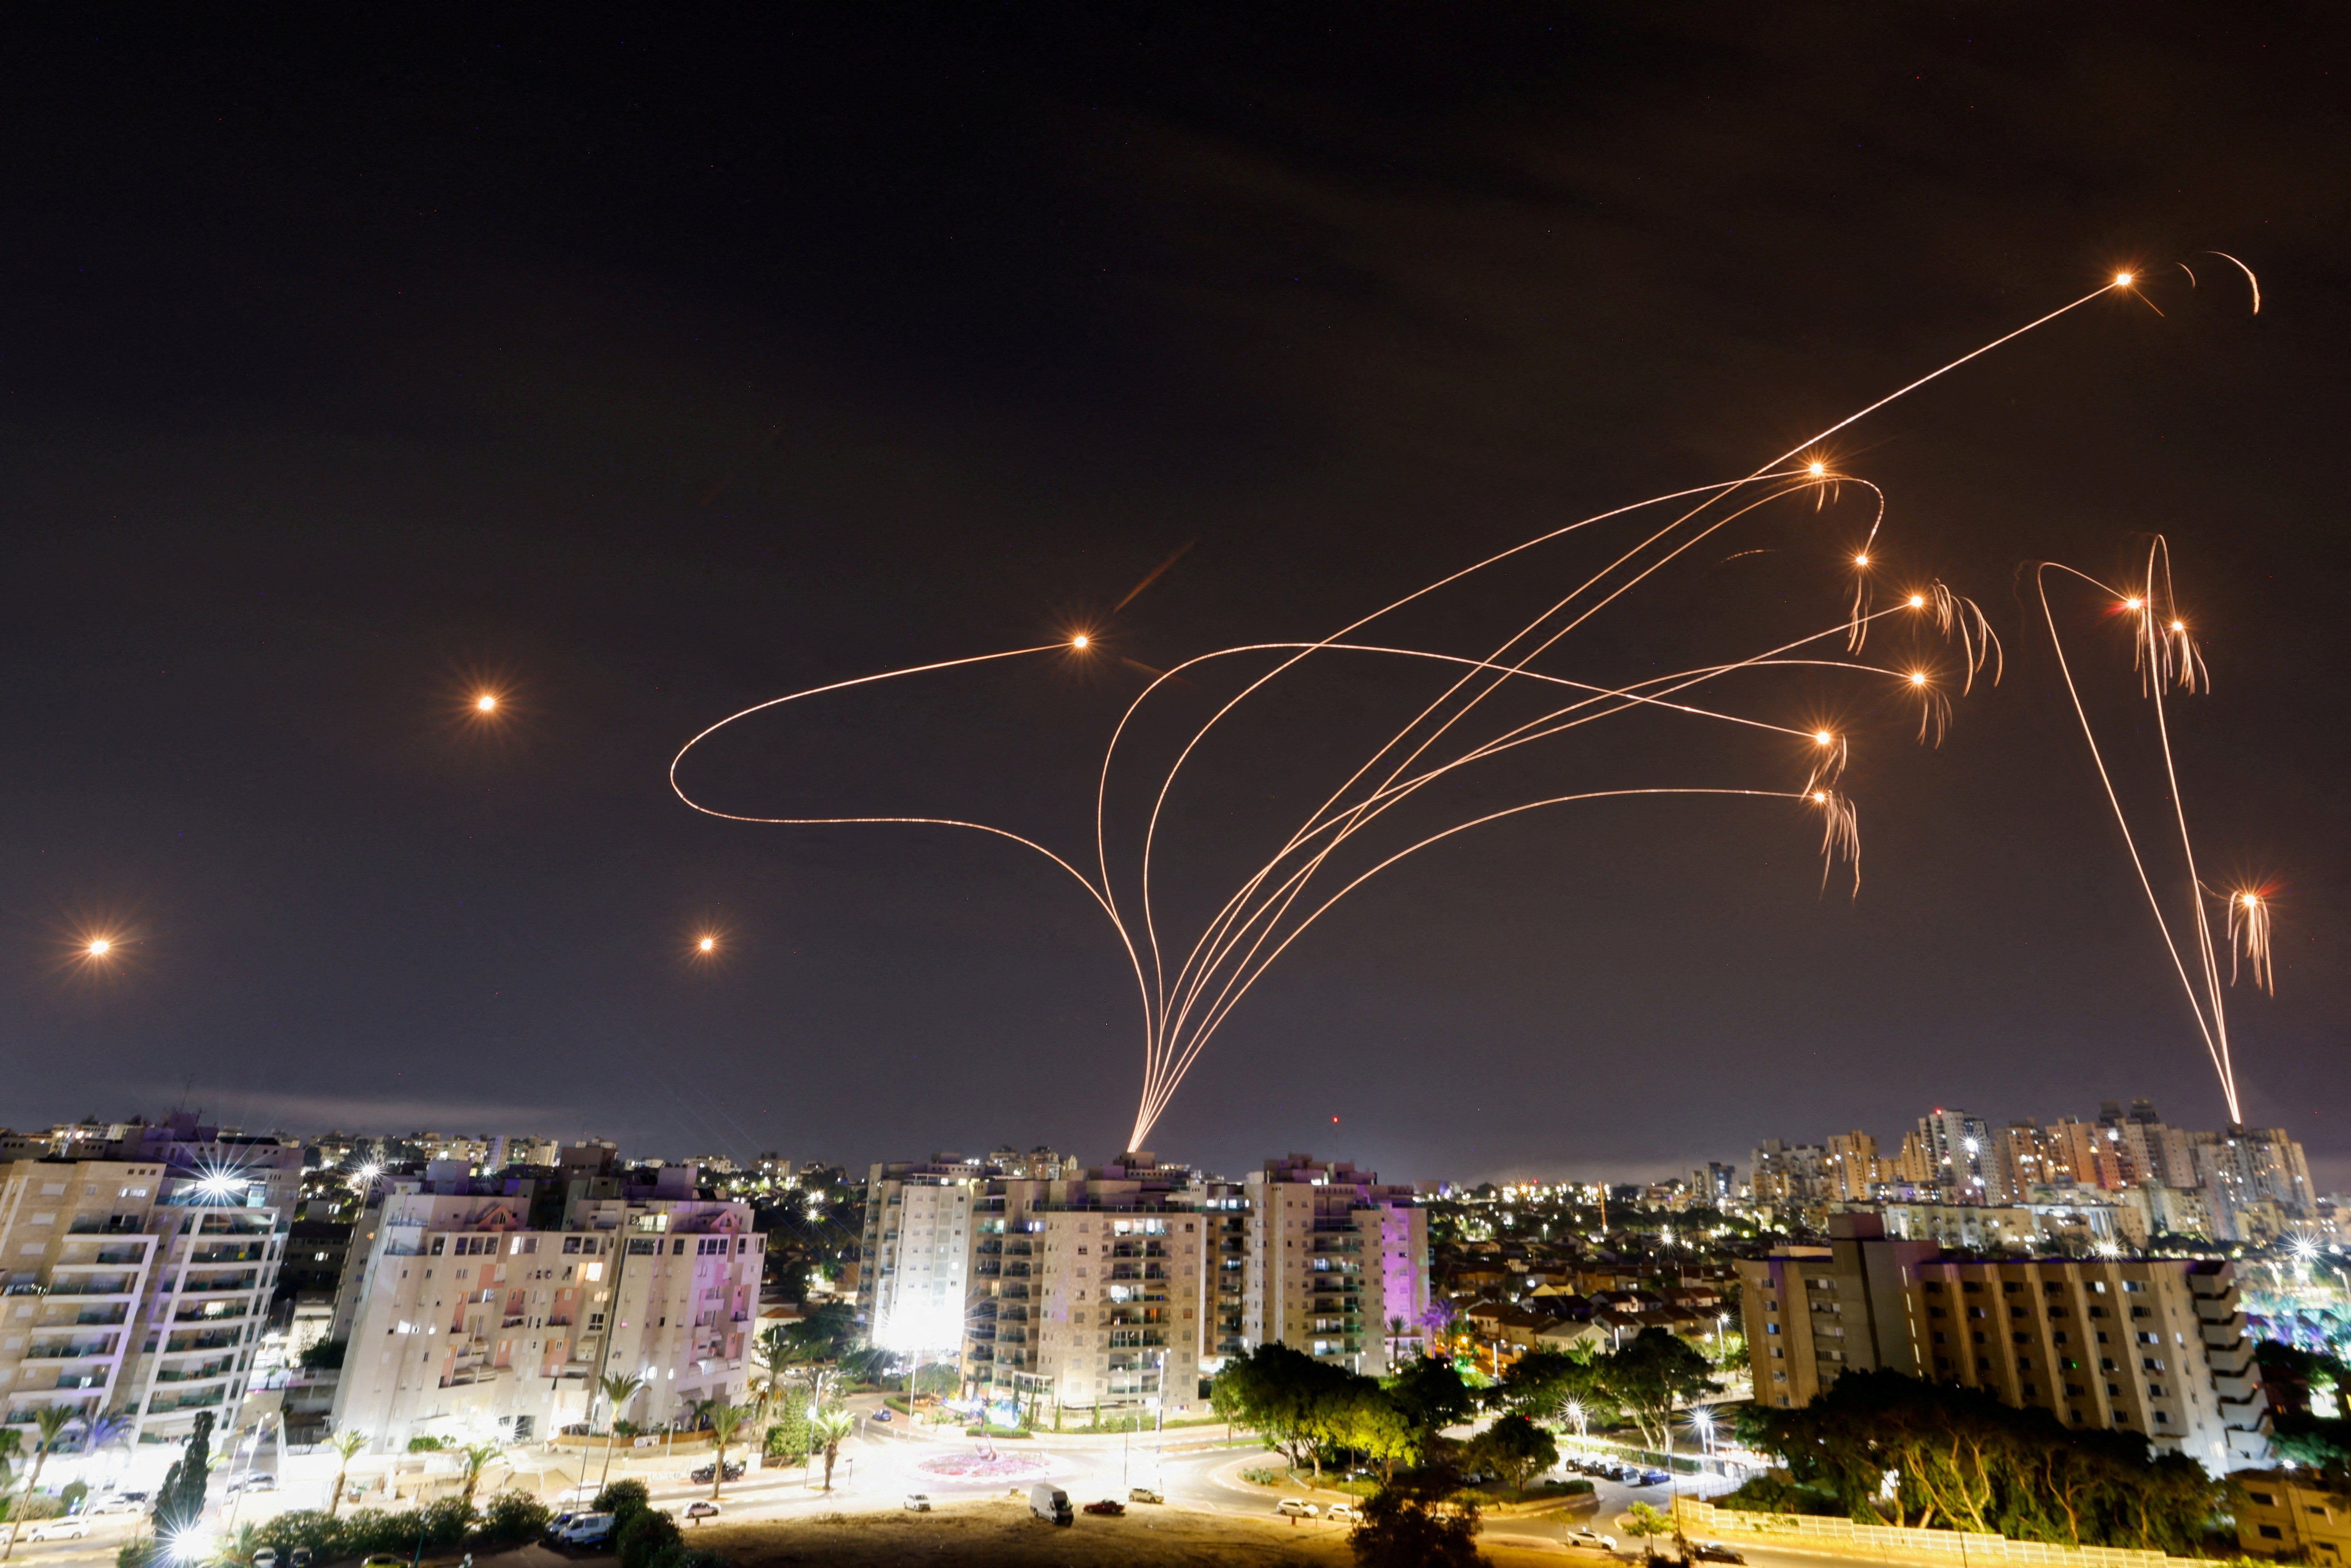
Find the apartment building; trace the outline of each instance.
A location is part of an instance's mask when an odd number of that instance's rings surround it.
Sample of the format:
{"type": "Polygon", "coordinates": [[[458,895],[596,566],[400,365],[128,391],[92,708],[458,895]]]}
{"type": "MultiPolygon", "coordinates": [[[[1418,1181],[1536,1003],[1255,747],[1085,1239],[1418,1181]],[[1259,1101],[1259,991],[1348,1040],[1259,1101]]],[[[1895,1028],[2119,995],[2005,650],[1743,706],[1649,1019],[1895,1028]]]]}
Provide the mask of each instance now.
{"type": "Polygon", "coordinates": [[[282,1263],[287,1219],[298,1179],[299,1150],[267,1140],[228,1139],[184,1116],[159,1129],[133,1124],[125,1137],[102,1146],[111,1158],[25,1158],[0,1167],[0,1268],[5,1268],[5,1316],[0,1316],[0,1381],[6,1425],[28,1427],[40,1406],[68,1404],[87,1416],[120,1414],[134,1445],[172,1445],[184,1437],[201,1410],[229,1425],[247,1393],[269,1300],[282,1263]]]}
{"type": "Polygon", "coordinates": [[[869,1261],[899,1268],[898,1284],[873,1280],[866,1296],[887,1344],[887,1302],[942,1300],[938,1280],[953,1277],[946,1250],[967,1235],[961,1343],[966,1386],[987,1397],[1088,1413],[1163,1407],[1171,1416],[1203,1408],[1202,1382],[1229,1357],[1271,1339],[1364,1373],[1381,1373],[1416,1351],[1428,1301],[1426,1226],[1413,1188],[1382,1186],[1372,1174],[1293,1154],[1234,1184],[1134,1153],[1103,1168],[1081,1171],[1059,1159],[1020,1161],[1013,1169],[938,1158],[926,1166],[881,1166],[869,1190],[869,1261]],[[892,1198],[897,1199],[897,1241],[891,1241],[892,1198]]]}
{"type": "Polygon", "coordinates": [[[2217,1474],[2266,1458],[2267,1411],[2229,1263],[2205,1260],[2038,1259],[1971,1262],[1945,1259],[1935,1241],[1889,1239],[1876,1215],[1834,1215],[1829,1248],[1800,1248],[1740,1266],[1756,1397],[1784,1407],[1809,1403],[1846,1370],[1885,1370],[1987,1390],[2011,1406],[2047,1407],[2071,1425],[2141,1433],[2159,1447],[2186,1453],[2217,1474]]]}
{"type": "Polygon", "coordinates": [[[1209,1182],[1186,1167],[1163,1167],[1146,1152],[1098,1169],[1057,1176],[1007,1176],[991,1178],[975,1213],[971,1310],[963,1344],[967,1384],[989,1397],[1093,1412],[1158,1408],[1174,1416],[1203,1407],[1200,1378],[1213,1364],[1218,1337],[1213,1264],[1220,1216],[1232,1212],[1230,1185],[1209,1182]]]}
{"type": "Polygon", "coordinates": [[[765,1252],[747,1204],[700,1197],[693,1166],[664,1166],[645,1179],[618,1175],[475,1177],[458,1159],[429,1166],[423,1177],[388,1178],[353,1298],[357,1303],[332,1414],[335,1427],[367,1431],[377,1451],[398,1451],[420,1435],[526,1441],[590,1418],[601,1375],[634,1375],[645,1382],[623,1410],[593,1412],[655,1427],[682,1418],[703,1397],[741,1402],[748,1384],[745,1349],[756,1315],[765,1252]]]}
{"type": "Polygon", "coordinates": [[[2273,1469],[2241,1471],[2231,1477],[2231,1508],[2241,1548],[2250,1555],[2308,1563],[2336,1565],[2351,1560],[2351,1507],[2340,1490],[2327,1485],[2322,1473],[2308,1470],[2273,1469]]]}
{"type": "Polygon", "coordinates": [[[1410,1187],[1382,1186],[1372,1173],[1294,1154],[1249,1174],[1242,1185],[1245,1199],[1242,1338],[1249,1345],[1276,1342],[1366,1374],[1382,1376],[1418,1354],[1428,1298],[1426,1216],[1410,1187]]]}
{"type": "Polygon", "coordinates": [[[1002,1176],[1002,1167],[940,1154],[929,1161],[876,1164],[869,1173],[857,1301],[872,1343],[904,1354],[942,1353],[959,1349],[971,1280],[975,1206],[991,1178],[1002,1176]]]}

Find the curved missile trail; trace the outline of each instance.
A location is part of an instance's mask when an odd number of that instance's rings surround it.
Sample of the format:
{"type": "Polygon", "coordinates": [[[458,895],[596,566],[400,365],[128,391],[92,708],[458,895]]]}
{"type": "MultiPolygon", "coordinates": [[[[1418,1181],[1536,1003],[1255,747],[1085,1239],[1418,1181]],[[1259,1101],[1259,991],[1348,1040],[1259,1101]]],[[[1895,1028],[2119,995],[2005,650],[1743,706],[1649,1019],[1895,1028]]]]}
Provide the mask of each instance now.
{"type": "Polygon", "coordinates": [[[2231,949],[2230,984],[2236,982],[2241,960],[2258,988],[2273,991],[2268,903],[2257,888],[2218,894],[2200,880],[2173,754],[2164,696],[2168,685],[2190,693],[2210,688],[2209,675],[2174,598],[2167,541],[2158,536],[2151,542],[2142,582],[2121,591],[2061,562],[2036,563],[2035,591],[2064,683],[2125,846],[2218,1076],[2232,1126],[2241,1122],[2219,957],[2220,944],[2231,949]],[[2165,782],[2185,869],[2186,898],[2196,942],[2192,974],[2113,779],[2068,660],[2049,594],[2048,575],[2053,570],[2077,580],[2105,594],[2111,613],[2128,618],[2143,694],[2153,705],[2165,782]],[[2209,903],[2218,897],[2229,911],[2221,943],[2215,942],[2209,903]]]}
{"type": "MultiPolygon", "coordinates": [[[[1997,681],[2001,649],[1979,607],[1938,582],[1919,585],[1881,609],[1871,602],[1886,497],[1875,485],[1838,471],[1822,442],[1979,357],[2112,292],[2134,292],[2130,274],[2105,285],[1903,385],[1739,478],[1683,489],[1580,518],[1459,569],[1352,622],[1319,642],[1264,642],[1201,653],[1154,675],[1113,727],[1098,771],[1092,873],[1035,839],[983,822],[932,816],[768,816],[720,810],[694,800],[680,777],[687,754],[718,731],[769,708],[879,683],[1041,654],[1087,656],[1087,637],[921,664],[794,692],[730,715],[689,739],[670,764],[671,788],[689,808],[729,821],[792,825],[905,823],[973,829],[1041,853],[1080,883],[1113,925],[1135,980],[1144,1025],[1143,1091],[1127,1147],[1140,1148],[1202,1051],[1267,969],[1336,903],[1384,870],[1467,831],[1549,807],[1634,797],[1708,796],[1788,801],[1822,818],[1823,877],[1841,861],[1858,870],[1857,813],[1834,787],[1852,744],[1842,729],[1687,701],[1691,689],[1757,672],[1802,667],[1883,683],[1919,708],[1918,738],[1938,740],[1950,716],[1949,681],[1924,653],[1887,664],[1855,660],[1876,622],[1902,618],[1917,640],[1933,636],[1957,647],[1961,695],[1988,666],[1997,681]],[[1453,680],[1370,752],[1237,888],[1187,944],[1168,948],[1153,894],[1153,868],[1170,792],[1214,731],[1250,698],[1314,658],[1319,667],[1331,655],[1399,659],[1453,670],[1453,680]],[[1874,497],[1873,514],[1840,568],[1855,573],[1851,601],[1839,621],[1742,658],[1719,659],[1629,684],[1585,680],[1535,667],[1603,612],[1633,610],[1635,591],[1724,529],[1778,501],[1810,497],[1817,510],[1834,505],[1844,484],[1862,485],[1874,497]],[[1802,749],[1800,785],[1663,784],[1550,792],[1426,831],[1351,873],[1334,865],[1340,853],[1408,801],[1453,799],[1427,791],[1478,764],[1626,713],[1769,734],[1802,749]],[[1543,546],[1662,511],[1667,515],[1480,655],[1405,646],[1357,635],[1373,623],[1543,546]],[[1131,888],[1123,893],[1110,854],[1111,788],[1121,748],[1154,698],[1190,685],[1185,674],[1226,659],[1263,654],[1275,662],[1212,708],[1154,779],[1131,888]],[[1504,689],[1559,693],[1559,704],[1532,718],[1489,719],[1504,689]],[[1839,636],[1848,658],[1815,656],[1811,645],[1839,636]]],[[[2266,976],[2267,909],[2232,904],[2231,933],[2259,931],[2256,977],[2266,976]]],[[[2194,657],[2184,641],[2147,651],[2168,674],[2194,657]]],[[[2217,982],[2218,967],[2207,932],[2204,967],[2217,982]]]]}

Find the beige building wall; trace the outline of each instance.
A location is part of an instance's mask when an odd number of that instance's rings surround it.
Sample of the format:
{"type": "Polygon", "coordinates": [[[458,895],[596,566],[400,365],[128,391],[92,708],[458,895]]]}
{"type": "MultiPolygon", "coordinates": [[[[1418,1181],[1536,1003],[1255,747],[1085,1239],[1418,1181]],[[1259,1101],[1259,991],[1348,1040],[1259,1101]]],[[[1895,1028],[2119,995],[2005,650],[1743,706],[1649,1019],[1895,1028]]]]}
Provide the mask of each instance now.
{"type": "Polygon", "coordinates": [[[590,1417],[601,1375],[637,1375],[646,1385],[620,1414],[649,1428],[684,1418],[699,1398],[742,1402],[748,1385],[746,1354],[764,1262],[763,1239],[753,1233],[748,1205],[702,1199],[595,1199],[570,1204],[561,1230],[528,1229],[521,1201],[502,1196],[411,1192],[386,1197],[378,1241],[368,1261],[334,1407],[334,1427],[369,1432],[377,1451],[398,1451],[417,1435],[533,1440],[590,1417]]]}
{"type": "Polygon", "coordinates": [[[2138,1432],[2160,1447],[2185,1452],[2218,1474],[2267,1457],[2267,1413],[2230,1264],[2201,1261],[2110,1259],[1981,1262],[1941,1260],[1934,1244],[1845,1235],[1825,1249],[1802,1249],[1741,1264],[1743,1316],[1757,1399],[1781,1408],[1808,1404],[1845,1371],[1880,1369],[1987,1390],[2013,1406],[2049,1408],[2070,1425],[2138,1432]]]}

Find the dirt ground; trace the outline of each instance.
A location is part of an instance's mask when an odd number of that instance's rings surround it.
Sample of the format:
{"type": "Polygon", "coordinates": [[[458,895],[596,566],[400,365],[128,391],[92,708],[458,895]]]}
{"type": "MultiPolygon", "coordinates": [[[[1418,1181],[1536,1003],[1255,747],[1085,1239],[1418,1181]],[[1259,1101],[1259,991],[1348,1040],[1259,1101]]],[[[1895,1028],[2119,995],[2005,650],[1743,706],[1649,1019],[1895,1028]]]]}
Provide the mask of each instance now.
{"type": "MultiPolygon", "coordinates": [[[[693,1544],[719,1552],[740,1568],[777,1568],[795,1564],[865,1568],[904,1564],[936,1564],[945,1568],[1333,1568],[1352,1563],[1344,1527],[1308,1521],[1296,1523],[1137,1505],[1124,1518],[1078,1517],[1072,1527],[1058,1528],[1030,1518],[1024,1504],[1008,1498],[947,1504],[933,1513],[836,1515],[800,1521],[705,1526],[693,1533],[693,1544]]],[[[1573,1562],[1572,1554],[1547,1542],[1541,1551],[1481,1539],[1481,1547],[1499,1568],[1573,1562]]]]}

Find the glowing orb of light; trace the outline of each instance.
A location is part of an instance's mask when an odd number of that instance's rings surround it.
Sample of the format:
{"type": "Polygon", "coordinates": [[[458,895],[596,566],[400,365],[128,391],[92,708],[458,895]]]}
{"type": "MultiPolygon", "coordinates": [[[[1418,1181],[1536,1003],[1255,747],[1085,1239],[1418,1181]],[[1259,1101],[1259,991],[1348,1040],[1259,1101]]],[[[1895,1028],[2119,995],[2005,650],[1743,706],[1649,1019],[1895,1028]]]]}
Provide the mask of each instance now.
{"type": "Polygon", "coordinates": [[[476,697],[474,705],[477,711],[487,713],[495,710],[499,700],[494,694],[484,693],[476,697]]]}
{"type": "Polygon", "coordinates": [[[2184,622],[2175,619],[2170,624],[2170,630],[2176,632],[2184,632],[2184,622]]]}
{"type": "Polygon", "coordinates": [[[1925,599],[1923,595],[1914,594],[1908,597],[1908,606],[1915,608],[1922,607],[1925,603],[1925,599]]]}
{"type": "Polygon", "coordinates": [[[707,954],[715,951],[716,940],[714,936],[705,936],[699,939],[696,945],[698,951],[707,954]]]}
{"type": "Polygon", "coordinates": [[[1924,685],[1928,680],[1928,674],[1922,671],[1912,671],[1908,676],[1909,682],[1915,685],[1924,685]]]}
{"type": "Polygon", "coordinates": [[[88,945],[87,950],[90,956],[104,957],[111,951],[112,944],[110,939],[101,937],[93,939],[88,945]]]}
{"type": "Polygon", "coordinates": [[[1869,557],[1865,553],[1857,555],[1854,558],[1855,566],[1865,567],[1869,565],[1869,557]]]}
{"type": "Polygon", "coordinates": [[[1833,733],[1823,729],[1815,732],[1813,737],[1818,744],[1824,745],[1830,744],[1834,738],[1833,733]]]}
{"type": "Polygon", "coordinates": [[[1817,460],[1808,464],[1808,470],[1811,475],[1817,476],[1823,475],[1825,471],[1825,464],[1817,460]]]}
{"type": "Polygon", "coordinates": [[[2118,286],[2129,286],[2134,280],[2134,274],[2127,272],[2120,272],[2116,275],[2115,283],[2118,286]]]}
{"type": "Polygon", "coordinates": [[[1828,798],[1826,791],[1815,790],[1812,798],[1815,803],[1827,803],[1828,798]]]}
{"type": "Polygon", "coordinates": [[[2126,598],[2124,601],[2124,608],[2130,611],[2137,611],[2141,608],[2143,601],[2140,598],[2135,596],[2126,598]]]}
{"type": "Polygon", "coordinates": [[[1081,652],[1090,646],[1091,639],[1087,634],[1078,634],[1071,639],[1071,647],[1081,652]]]}

